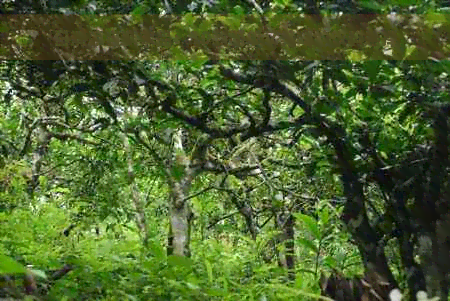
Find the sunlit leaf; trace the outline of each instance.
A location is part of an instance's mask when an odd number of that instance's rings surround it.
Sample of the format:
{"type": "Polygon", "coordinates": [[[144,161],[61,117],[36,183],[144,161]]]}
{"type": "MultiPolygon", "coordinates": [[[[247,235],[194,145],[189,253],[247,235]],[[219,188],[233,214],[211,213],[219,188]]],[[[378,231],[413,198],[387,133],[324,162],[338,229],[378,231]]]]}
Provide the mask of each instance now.
{"type": "Polygon", "coordinates": [[[26,268],[11,258],[5,255],[0,254],[0,274],[19,274],[24,273],[26,272],[26,268]]]}
{"type": "Polygon", "coordinates": [[[315,237],[313,238],[319,239],[321,238],[321,234],[319,225],[317,220],[310,216],[305,214],[297,213],[296,215],[295,213],[295,218],[306,227],[306,229],[315,237]]]}

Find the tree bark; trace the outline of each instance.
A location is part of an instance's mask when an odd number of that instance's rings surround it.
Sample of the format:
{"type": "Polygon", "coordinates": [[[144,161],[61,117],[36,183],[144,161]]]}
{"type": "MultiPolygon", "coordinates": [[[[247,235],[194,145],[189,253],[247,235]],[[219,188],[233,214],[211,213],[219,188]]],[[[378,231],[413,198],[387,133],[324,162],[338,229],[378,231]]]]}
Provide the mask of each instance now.
{"type": "Polygon", "coordinates": [[[295,223],[294,218],[290,213],[285,222],[284,227],[284,234],[286,238],[285,245],[285,252],[286,268],[288,272],[288,279],[291,281],[295,281],[296,276],[295,267],[295,255],[294,232],[294,227],[295,223]]]}
{"type": "Polygon", "coordinates": [[[296,277],[295,266],[295,256],[294,229],[295,221],[292,213],[287,211],[279,213],[276,218],[276,226],[281,232],[278,237],[277,242],[279,244],[284,244],[284,254],[278,253],[279,265],[287,270],[288,280],[294,281],[296,277]]]}
{"type": "Polygon", "coordinates": [[[418,244],[418,249],[421,260],[421,264],[426,276],[427,292],[429,296],[438,297],[442,300],[446,300],[448,298],[449,288],[449,279],[450,263],[449,259],[450,253],[450,249],[449,240],[450,236],[449,232],[450,222],[450,213],[441,220],[436,223],[436,228],[435,233],[424,233],[420,236],[418,244]]]}
{"type": "Polygon", "coordinates": [[[415,262],[414,257],[414,245],[412,241],[412,235],[407,236],[406,234],[400,238],[400,254],[403,266],[406,270],[406,277],[408,288],[411,293],[411,301],[417,301],[417,292],[426,290],[425,277],[423,271],[419,265],[415,262]]]}
{"type": "Polygon", "coordinates": [[[173,188],[170,199],[170,220],[169,235],[167,251],[167,255],[190,256],[190,231],[191,213],[188,202],[184,200],[186,196],[184,192],[188,187],[179,187],[182,185],[177,185],[173,188]]]}
{"type": "Polygon", "coordinates": [[[42,128],[38,126],[37,132],[38,130],[38,143],[32,155],[32,178],[28,188],[30,196],[33,196],[36,189],[39,185],[39,175],[40,177],[42,163],[47,153],[48,147],[52,137],[42,128]]]}
{"type": "Polygon", "coordinates": [[[183,135],[182,129],[178,129],[173,135],[174,147],[174,152],[170,166],[171,169],[166,173],[169,175],[169,184],[170,194],[169,203],[170,223],[168,239],[167,255],[190,256],[190,235],[192,215],[189,202],[187,198],[192,182],[195,176],[195,172],[191,166],[191,161],[184,152],[182,141],[183,135]]]}
{"type": "Polygon", "coordinates": [[[345,131],[336,125],[332,126],[328,125],[325,121],[322,121],[322,129],[334,147],[337,156],[337,160],[341,173],[341,178],[344,189],[344,194],[347,199],[342,217],[350,232],[355,240],[362,257],[365,268],[379,275],[391,284],[392,289],[398,286],[396,281],[388,265],[384,251],[384,247],[381,243],[381,237],[370,224],[366,211],[365,204],[366,202],[363,187],[357,176],[357,172],[354,167],[350,150],[348,147],[345,131]]]}

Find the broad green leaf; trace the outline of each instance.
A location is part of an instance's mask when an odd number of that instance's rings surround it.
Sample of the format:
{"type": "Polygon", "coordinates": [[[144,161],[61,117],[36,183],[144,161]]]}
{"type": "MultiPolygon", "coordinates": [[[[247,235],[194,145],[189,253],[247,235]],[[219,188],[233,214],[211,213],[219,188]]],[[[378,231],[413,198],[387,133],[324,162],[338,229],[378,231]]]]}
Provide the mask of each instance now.
{"type": "Polygon", "coordinates": [[[297,214],[295,214],[296,219],[304,224],[306,228],[314,237],[314,238],[319,239],[321,238],[321,235],[319,225],[317,220],[312,217],[311,216],[299,213],[297,214]]]}
{"type": "Polygon", "coordinates": [[[174,255],[170,255],[168,258],[168,263],[173,266],[185,267],[186,268],[191,268],[193,263],[192,260],[186,257],[183,257],[174,255]]]}
{"type": "Polygon", "coordinates": [[[308,239],[304,238],[298,238],[296,241],[301,245],[312,251],[317,252],[318,250],[318,248],[314,242],[308,239]]]}
{"type": "Polygon", "coordinates": [[[194,290],[200,290],[200,287],[198,285],[188,282],[186,284],[189,289],[194,290]]]}
{"type": "Polygon", "coordinates": [[[27,272],[26,268],[11,258],[5,255],[0,254],[0,274],[21,274],[27,272]]]}
{"type": "Polygon", "coordinates": [[[327,256],[323,259],[323,263],[327,266],[331,268],[336,268],[338,266],[337,262],[335,258],[331,256],[327,256]]]}
{"type": "Polygon", "coordinates": [[[165,254],[166,254],[164,249],[160,243],[158,242],[153,242],[149,244],[150,251],[156,258],[160,260],[164,258],[165,258],[165,254]]]}
{"type": "Polygon", "coordinates": [[[329,210],[327,206],[324,207],[324,208],[319,211],[319,218],[321,222],[325,225],[327,225],[329,221],[329,210]]]}
{"type": "Polygon", "coordinates": [[[363,7],[370,9],[381,11],[383,7],[376,1],[374,0],[363,0],[358,3],[363,7]]]}
{"type": "Polygon", "coordinates": [[[381,60],[369,60],[364,63],[364,68],[367,73],[369,77],[370,81],[375,81],[380,71],[380,66],[382,62],[381,60]]]}

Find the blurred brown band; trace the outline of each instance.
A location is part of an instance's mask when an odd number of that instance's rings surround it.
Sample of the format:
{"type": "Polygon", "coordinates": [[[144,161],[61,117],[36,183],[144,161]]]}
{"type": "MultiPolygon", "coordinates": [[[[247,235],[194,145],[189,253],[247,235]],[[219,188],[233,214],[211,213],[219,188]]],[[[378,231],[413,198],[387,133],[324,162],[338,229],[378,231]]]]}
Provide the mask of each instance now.
{"type": "Polygon", "coordinates": [[[306,15],[281,14],[269,16],[247,15],[214,15],[202,16],[198,15],[170,16],[144,15],[139,16],[121,15],[89,15],[0,15],[0,59],[7,60],[25,59],[30,60],[110,60],[207,59],[274,60],[339,60],[343,59],[368,60],[388,59],[393,60],[422,60],[429,59],[442,60],[450,57],[450,49],[448,39],[450,31],[449,16],[445,14],[401,15],[329,15],[319,18],[306,15]]]}

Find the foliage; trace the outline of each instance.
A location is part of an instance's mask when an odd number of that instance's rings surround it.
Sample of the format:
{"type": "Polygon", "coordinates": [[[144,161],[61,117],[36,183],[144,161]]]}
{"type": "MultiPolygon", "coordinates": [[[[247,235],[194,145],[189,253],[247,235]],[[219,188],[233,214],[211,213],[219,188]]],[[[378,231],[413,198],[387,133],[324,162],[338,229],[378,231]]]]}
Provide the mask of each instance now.
{"type": "Polygon", "coordinates": [[[6,287],[0,287],[1,298],[20,274],[26,280],[32,270],[38,285],[26,295],[45,300],[308,300],[319,298],[319,275],[339,272],[355,277],[373,269],[382,281],[413,296],[425,290],[446,299],[449,288],[441,285],[450,272],[448,236],[449,212],[448,102],[449,64],[441,60],[447,52],[446,23],[446,4],[427,0],[419,4],[408,1],[255,1],[157,1],[77,1],[18,1],[0,4],[0,11],[15,17],[10,19],[11,33],[0,36],[2,53],[22,59],[1,62],[0,80],[0,273],[6,287]],[[61,37],[46,30],[57,23],[52,14],[70,16],[109,39],[89,40],[97,47],[55,44],[61,37]],[[344,28],[354,36],[333,49],[323,34],[344,28]],[[364,37],[362,29],[379,37],[370,45],[350,45],[351,40],[364,37]],[[149,33],[145,28],[152,28],[158,42],[151,45],[128,33],[149,33]],[[209,38],[226,44],[221,50],[208,43],[194,45],[209,38]],[[17,30],[29,22],[39,24],[37,32],[17,30]],[[54,279],[55,271],[69,263],[70,272],[54,279]],[[321,47],[308,45],[304,28],[317,30],[309,39],[321,47]],[[317,57],[323,60],[276,60],[294,57],[317,57]],[[249,57],[269,55],[272,60],[240,60],[249,57]],[[404,17],[404,12],[428,12],[420,17],[404,17]],[[299,34],[306,40],[299,46],[293,44],[299,34]],[[324,60],[329,49],[338,60],[324,60]],[[171,25],[162,29],[151,23],[153,18],[164,25],[171,25]],[[225,43],[231,33],[239,37],[232,43],[225,43]],[[31,19],[16,17],[29,12],[35,15],[31,19]],[[260,40],[270,41],[260,48],[253,46],[260,40]],[[80,50],[76,59],[61,59],[80,50]],[[22,60],[36,56],[47,60],[22,60]],[[175,60],[153,60],[156,56],[175,60]],[[135,51],[133,61],[127,52],[135,51]]]}

